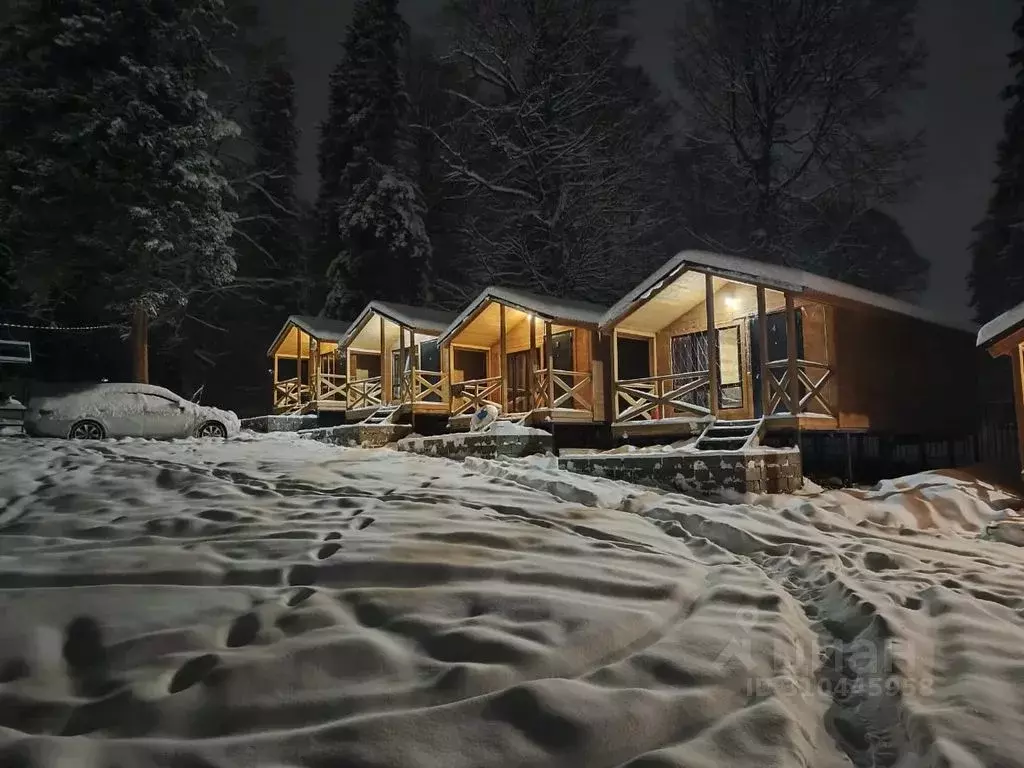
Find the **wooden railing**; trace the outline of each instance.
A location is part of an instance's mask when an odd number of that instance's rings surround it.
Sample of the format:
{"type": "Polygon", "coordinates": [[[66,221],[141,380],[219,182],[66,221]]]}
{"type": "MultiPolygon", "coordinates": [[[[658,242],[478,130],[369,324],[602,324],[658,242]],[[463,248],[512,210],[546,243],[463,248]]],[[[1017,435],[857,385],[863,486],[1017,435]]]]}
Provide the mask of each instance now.
{"type": "Polygon", "coordinates": [[[534,408],[545,409],[566,409],[588,411],[593,411],[590,388],[592,381],[592,374],[588,371],[572,371],[539,369],[534,372],[533,402],[534,408]]]}
{"type": "Polygon", "coordinates": [[[347,381],[344,375],[336,374],[320,373],[318,377],[317,394],[317,400],[320,402],[343,402],[347,401],[348,394],[347,381]]]}
{"type": "Polygon", "coordinates": [[[444,389],[447,379],[442,373],[433,371],[417,370],[406,371],[403,381],[401,397],[403,402],[420,403],[445,403],[445,394],[444,389]]]}
{"type": "Polygon", "coordinates": [[[486,405],[493,405],[502,411],[502,404],[500,403],[501,377],[455,382],[451,383],[451,414],[454,416],[474,413],[486,405]]]}
{"type": "Polygon", "coordinates": [[[614,383],[614,404],[615,420],[619,422],[642,421],[671,417],[677,412],[700,416],[710,415],[709,407],[684,399],[702,391],[705,400],[710,387],[709,370],[689,373],[681,373],[619,381],[614,383]]]}
{"type": "Polygon", "coordinates": [[[348,409],[354,409],[382,405],[382,381],[381,377],[350,380],[347,385],[348,395],[348,409]]]}
{"type": "Polygon", "coordinates": [[[278,381],[274,387],[274,410],[289,412],[301,409],[308,400],[309,386],[295,378],[278,381]]]}
{"type": "Polygon", "coordinates": [[[788,360],[776,360],[768,363],[769,405],[765,410],[766,415],[775,415],[785,413],[793,415],[814,414],[835,417],[835,409],[825,389],[832,377],[834,372],[830,365],[826,363],[797,359],[796,371],[798,382],[799,402],[794,405],[790,397],[790,376],[788,360]]]}

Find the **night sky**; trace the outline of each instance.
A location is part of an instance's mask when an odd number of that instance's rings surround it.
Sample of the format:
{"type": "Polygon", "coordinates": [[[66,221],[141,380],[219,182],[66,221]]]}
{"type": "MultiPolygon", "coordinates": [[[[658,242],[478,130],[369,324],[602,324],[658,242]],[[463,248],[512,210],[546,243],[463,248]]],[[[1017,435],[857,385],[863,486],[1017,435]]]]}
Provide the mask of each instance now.
{"type": "MultiPolygon", "coordinates": [[[[969,265],[971,230],[983,214],[994,173],[996,145],[1002,135],[1004,108],[998,94],[1011,77],[1006,58],[1013,46],[1012,25],[1020,10],[1017,0],[922,0],[919,24],[932,54],[925,74],[927,87],[907,98],[906,119],[910,128],[927,130],[928,148],[922,167],[922,183],[910,199],[893,210],[922,255],[933,263],[929,289],[922,302],[958,317],[967,317],[965,276],[969,265]]],[[[287,37],[294,65],[302,143],[300,151],[301,193],[311,199],[316,193],[316,129],[325,112],[328,75],[336,62],[352,6],[351,0],[264,0],[272,27],[287,37]]],[[[679,4],[666,0],[636,0],[634,27],[638,39],[637,58],[665,88],[671,87],[671,29],[679,4]]],[[[402,10],[414,30],[428,27],[442,0],[402,0],[402,10]]]]}

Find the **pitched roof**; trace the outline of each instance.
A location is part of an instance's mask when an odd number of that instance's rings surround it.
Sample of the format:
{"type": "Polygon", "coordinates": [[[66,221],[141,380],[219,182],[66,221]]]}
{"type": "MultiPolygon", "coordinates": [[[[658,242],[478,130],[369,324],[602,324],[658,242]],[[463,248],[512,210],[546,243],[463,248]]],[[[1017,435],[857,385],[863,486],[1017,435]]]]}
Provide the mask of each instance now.
{"type": "Polygon", "coordinates": [[[351,321],[344,321],[321,317],[297,315],[290,315],[268,349],[268,355],[272,355],[274,350],[281,341],[291,325],[296,326],[318,340],[323,341],[339,342],[351,325],[351,321]]]}
{"type": "Polygon", "coordinates": [[[645,299],[663,283],[689,268],[741,281],[748,281],[776,289],[798,293],[805,293],[867,305],[964,332],[975,333],[977,326],[943,316],[915,304],[795,268],[766,263],[743,257],[699,251],[682,251],[628,293],[603,316],[601,326],[606,329],[627,314],[634,303],[645,299]]]}
{"type": "Polygon", "coordinates": [[[977,346],[987,346],[1021,327],[1024,323],[1024,302],[999,315],[983,325],[978,332],[977,339],[977,346]]]}
{"type": "Polygon", "coordinates": [[[395,323],[420,332],[438,334],[446,328],[454,316],[453,312],[424,307],[413,306],[394,302],[373,300],[367,305],[351,325],[341,341],[342,346],[347,346],[362,329],[370,317],[375,313],[384,317],[395,323]]]}
{"type": "Polygon", "coordinates": [[[536,315],[547,320],[560,321],[567,324],[586,326],[597,326],[606,310],[604,306],[578,300],[550,297],[521,290],[495,286],[491,286],[483,290],[451,323],[440,336],[442,341],[450,337],[474,315],[479,308],[489,301],[495,301],[536,315]]]}

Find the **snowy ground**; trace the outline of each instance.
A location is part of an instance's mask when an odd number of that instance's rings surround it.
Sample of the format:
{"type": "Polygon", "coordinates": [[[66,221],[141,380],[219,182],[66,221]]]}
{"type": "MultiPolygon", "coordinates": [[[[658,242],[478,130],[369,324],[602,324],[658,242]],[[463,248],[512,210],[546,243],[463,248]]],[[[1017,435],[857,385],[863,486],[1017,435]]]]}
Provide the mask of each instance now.
{"type": "Polygon", "coordinates": [[[740,504],[715,504],[555,471],[538,462],[451,462],[386,451],[348,450],[275,435],[231,441],[79,443],[9,438],[0,443],[0,766],[181,766],[401,768],[816,766],[1012,766],[1024,762],[1024,549],[977,536],[988,524],[1006,519],[1016,500],[977,482],[928,474],[866,493],[818,492],[740,504]]]}

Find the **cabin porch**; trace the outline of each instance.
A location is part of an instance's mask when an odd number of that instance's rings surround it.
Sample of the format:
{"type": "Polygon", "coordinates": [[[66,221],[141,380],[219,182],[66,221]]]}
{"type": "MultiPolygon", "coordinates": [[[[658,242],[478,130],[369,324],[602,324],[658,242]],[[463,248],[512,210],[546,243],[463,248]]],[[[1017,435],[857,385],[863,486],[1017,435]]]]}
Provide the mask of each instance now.
{"type": "Polygon", "coordinates": [[[716,433],[709,441],[726,443],[730,432],[749,431],[757,441],[771,434],[805,430],[833,430],[837,428],[835,360],[831,306],[810,300],[798,293],[699,270],[685,269],[669,275],[609,323],[612,339],[612,433],[620,439],[651,441],[659,439],[675,440],[716,433]]]}
{"type": "Polygon", "coordinates": [[[437,335],[400,323],[380,312],[371,311],[354,326],[346,339],[347,412],[346,421],[361,422],[379,412],[387,412],[390,422],[420,414],[446,415],[448,411],[447,377],[442,371],[437,335]]]}
{"type": "Polygon", "coordinates": [[[474,413],[489,405],[496,407],[504,418],[519,419],[529,425],[594,424],[605,420],[603,365],[594,329],[542,317],[525,307],[493,299],[484,302],[445,342],[446,366],[451,373],[449,427],[457,432],[467,430],[474,413]]]}
{"type": "Polygon", "coordinates": [[[271,349],[273,384],[273,413],[280,415],[296,415],[319,411],[344,411],[346,404],[345,376],[339,369],[339,349],[337,341],[318,338],[290,320],[271,349]]]}

